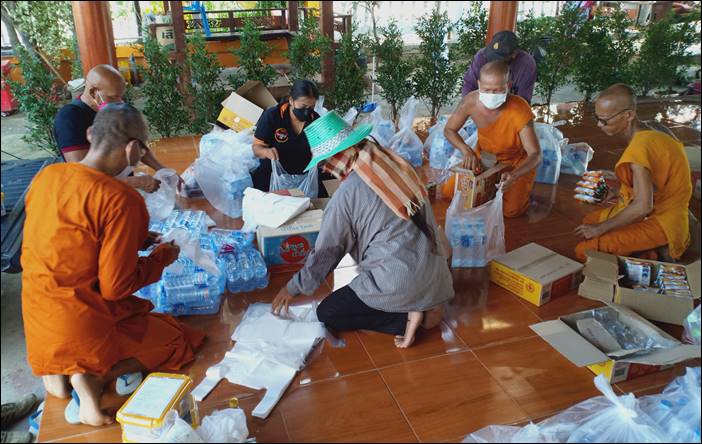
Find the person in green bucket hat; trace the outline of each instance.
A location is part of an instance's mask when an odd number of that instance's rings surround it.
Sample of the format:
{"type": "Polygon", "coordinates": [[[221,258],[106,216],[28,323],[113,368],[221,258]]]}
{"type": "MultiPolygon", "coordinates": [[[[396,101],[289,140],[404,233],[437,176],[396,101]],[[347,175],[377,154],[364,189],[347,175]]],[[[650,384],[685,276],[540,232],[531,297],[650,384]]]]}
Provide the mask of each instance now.
{"type": "Polygon", "coordinates": [[[394,344],[401,349],[411,346],[419,327],[432,328],[439,324],[445,303],[454,297],[453,283],[447,260],[450,255],[448,240],[436,223],[425,187],[412,166],[393,152],[383,148],[369,136],[373,125],[366,124],[354,129],[332,110],[303,130],[312,150],[312,158],[306,170],[322,165],[322,170],[338,178],[342,182],[326,207],[319,236],[303,267],[278,294],[273,302],[273,310],[276,314],[286,310],[294,297],[301,294],[312,295],[345,255],[349,254],[359,265],[359,274],[347,285],[331,293],[317,308],[318,319],[331,330],[342,331],[364,329],[395,335],[394,344]]]}

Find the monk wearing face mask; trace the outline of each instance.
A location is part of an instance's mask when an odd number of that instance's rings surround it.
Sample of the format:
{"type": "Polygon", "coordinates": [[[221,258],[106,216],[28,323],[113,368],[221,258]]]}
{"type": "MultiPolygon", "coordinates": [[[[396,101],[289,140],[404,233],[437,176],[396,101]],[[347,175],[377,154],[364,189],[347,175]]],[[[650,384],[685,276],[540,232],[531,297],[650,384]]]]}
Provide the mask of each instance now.
{"type": "Polygon", "coordinates": [[[444,133],[451,144],[464,154],[464,167],[477,172],[481,171],[480,154],[484,151],[494,154],[498,162],[510,167],[501,177],[504,193],[504,204],[503,211],[505,217],[518,217],[524,214],[529,206],[529,198],[534,182],[537,168],[541,161],[541,150],[534,129],[534,115],[528,103],[521,97],[510,94],[509,69],[508,65],[501,61],[486,63],[480,70],[479,89],[468,93],[447,122],[444,133]],[[478,142],[475,150],[466,144],[458,133],[470,116],[478,127],[478,142]]]}
{"type": "MultiPolygon", "coordinates": [[[[126,88],[126,83],[119,71],[110,65],[97,65],[89,71],[86,77],[85,89],[82,95],[60,109],[54,121],[54,133],[61,155],[66,162],[80,162],[86,157],[90,144],[87,137],[88,128],[92,125],[98,111],[111,103],[122,103],[126,88]]],[[[148,175],[133,176],[130,167],[116,177],[133,187],[149,193],[159,189],[159,181],[148,175]]],[[[140,160],[146,165],[157,171],[164,167],[150,150],[146,149],[144,155],[140,160]]]]}

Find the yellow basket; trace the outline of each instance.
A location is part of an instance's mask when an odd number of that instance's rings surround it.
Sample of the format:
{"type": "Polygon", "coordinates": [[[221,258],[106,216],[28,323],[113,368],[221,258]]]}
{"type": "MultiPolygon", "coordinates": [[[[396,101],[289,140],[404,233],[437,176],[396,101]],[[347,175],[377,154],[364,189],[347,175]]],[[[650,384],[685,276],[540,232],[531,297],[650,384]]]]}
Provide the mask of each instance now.
{"type": "Polygon", "coordinates": [[[122,436],[123,442],[144,442],[158,439],[163,432],[164,421],[169,411],[174,410],[181,416],[189,410],[188,402],[191,398],[187,396],[193,385],[191,378],[186,375],[162,373],[152,373],[143,381],[137,389],[117,412],[116,419],[122,426],[122,436]]]}

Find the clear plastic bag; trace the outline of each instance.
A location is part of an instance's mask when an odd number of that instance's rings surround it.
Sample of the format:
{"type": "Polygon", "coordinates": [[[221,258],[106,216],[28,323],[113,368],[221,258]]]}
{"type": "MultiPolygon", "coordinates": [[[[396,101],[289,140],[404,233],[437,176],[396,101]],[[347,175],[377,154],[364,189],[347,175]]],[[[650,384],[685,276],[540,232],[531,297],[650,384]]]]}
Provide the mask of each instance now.
{"type": "Polygon", "coordinates": [[[598,375],[594,381],[596,386],[604,396],[595,397],[582,402],[538,424],[540,432],[545,442],[567,442],[630,443],[667,442],[663,432],[648,415],[638,407],[636,398],[631,394],[617,397],[606,378],[602,375],[598,375]]]}
{"type": "Polygon", "coordinates": [[[403,106],[400,113],[399,130],[390,140],[388,146],[392,150],[402,157],[415,167],[420,167],[423,162],[423,145],[421,140],[413,130],[413,124],[416,113],[416,109],[418,102],[416,98],[411,97],[403,106]]]}
{"type": "Polygon", "coordinates": [[[491,425],[469,435],[461,443],[543,443],[548,442],[541,433],[540,428],[536,425],[531,423],[524,427],[508,426],[491,425]]]}
{"type": "Polygon", "coordinates": [[[687,368],[686,375],[676,378],[660,395],[646,396],[639,401],[640,408],[649,415],[664,431],[669,442],[682,443],[700,442],[701,401],[700,396],[700,367],[695,368],[687,368]]]}
{"type": "Polygon", "coordinates": [[[144,198],[149,214],[151,220],[162,220],[168,217],[174,209],[176,196],[176,192],[179,179],[176,170],[164,168],[155,173],[153,177],[161,182],[158,190],[152,193],[141,193],[144,198]]]}
{"type": "Polygon", "coordinates": [[[324,106],[325,96],[320,96],[315,105],[314,111],[321,117],[322,116],[329,112],[328,111],[324,106]]]}
{"type": "Polygon", "coordinates": [[[538,138],[541,149],[542,157],[542,161],[537,171],[536,182],[551,184],[557,184],[560,174],[562,159],[562,148],[567,145],[568,139],[564,138],[562,132],[551,125],[543,123],[535,123],[535,131],[538,138]]]}
{"type": "Polygon", "coordinates": [[[218,210],[230,217],[235,218],[241,217],[244,189],[254,186],[249,172],[260,164],[255,157],[252,150],[253,140],[252,129],[238,133],[231,130],[212,132],[203,136],[200,142],[200,156],[193,165],[194,176],[208,201],[218,210]]]}
{"type": "Polygon", "coordinates": [[[318,175],[318,170],[316,167],[303,174],[291,174],[287,173],[279,161],[271,161],[272,171],[270,182],[270,191],[297,189],[301,190],[307,198],[317,198],[319,186],[318,175]]]}
{"type": "Polygon", "coordinates": [[[459,268],[483,267],[494,258],[505,253],[503,206],[503,191],[499,188],[494,199],[478,207],[470,209],[464,209],[461,193],[455,195],[447,212],[446,219],[446,233],[452,248],[452,268],[459,268]]]}
{"type": "Polygon", "coordinates": [[[209,415],[203,418],[201,425],[196,431],[203,442],[210,443],[242,443],[246,441],[249,435],[245,412],[239,408],[235,409],[228,408],[223,410],[216,410],[209,415]]]}
{"type": "Polygon", "coordinates": [[[377,106],[375,110],[370,113],[370,123],[374,126],[371,134],[382,147],[389,147],[390,141],[395,133],[395,126],[392,121],[383,117],[381,106],[377,106]]]}
{"type": "Polygon", "coordinates": [[[354,107],[352,107],[344,114],[343,119],[348,124],[353,126],[355,120],[358,115],[358,110],[354,107]]]}
{"type": "Polygon", "coordinates": [[[588,170],[588,166],[594,155],[594,150],[586,143],[580,142],[578,143],[562,145],[562,154],[561,173],[581,176],[588,170]]]}
{"type": "Polygon", "coordinates": [[[684,328],[683,338],[686,342],[697,345],[700,345],[702,340],[701,337],[701,314],[700,305],[698,305],[687,317],[683,324],[684,328]]]}

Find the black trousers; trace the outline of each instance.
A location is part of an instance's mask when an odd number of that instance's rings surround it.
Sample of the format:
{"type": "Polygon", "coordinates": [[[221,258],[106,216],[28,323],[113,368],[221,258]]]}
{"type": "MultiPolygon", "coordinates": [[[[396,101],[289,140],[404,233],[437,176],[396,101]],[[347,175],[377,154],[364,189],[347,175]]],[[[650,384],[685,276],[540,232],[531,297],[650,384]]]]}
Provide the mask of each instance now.
{"type": "Polygon", "coordinates": [[[407,313],[391,313],[373,309],[360,300],[353,290],[348,286],[344,286],[331,294],[321,302],[317,309],[317,314],[319,321],[324,323],[330,330],[339,331],[368,330],[395,335],[404,335],[408,318],[407,313]]]}

